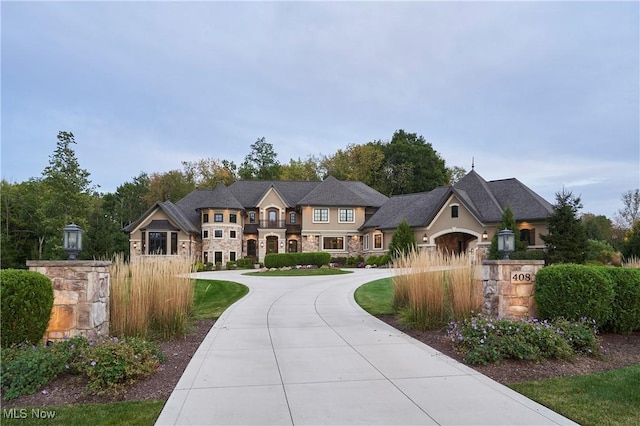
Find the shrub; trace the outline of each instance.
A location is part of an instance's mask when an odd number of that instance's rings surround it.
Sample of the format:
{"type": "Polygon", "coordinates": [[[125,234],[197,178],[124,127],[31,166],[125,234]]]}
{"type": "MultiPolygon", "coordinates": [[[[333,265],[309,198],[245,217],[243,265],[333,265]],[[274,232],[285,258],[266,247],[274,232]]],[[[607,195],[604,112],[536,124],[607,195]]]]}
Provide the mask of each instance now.
{"type": "Polygon", "coordinates": [[[536,319],[528,320],[513,320],[504,318],[500,319],[483,315],[477,315],[458,322],[450,323],[447,335],[457,351],[463,354],[464,361],[470,364],[483,364],[494,363],[506,359],[530,360],[539,361],[550,358],[565,359],[573,359],[576,353],[592,355],[599,355],[599,343],[593,323],[584,320],[577,322],[562,320],[556,322],[540,321],[536,319]]]}
{"type": "Polygon", "coordinates": [[[540,250],[530,249],[532,250],[516,251],[510,254],[509,257],[512,260],[545,260],[545,250],[540,250]]]}
{"type": "Polygon", "coordinates": [[[299,265],[313,265],[318,267],[329,264],[331,259],[331,254],[324,252],[304,252],[300,253],[271,253],[266,255],[264,259],[265,268],[274,268],[289,267],[299,265]]]}
{"type": "Polygon", "coordinates": [[[0,381],[2,385],[4,399],[9,400],[27,394],[32,394],[62,372],[67,360],[60,356],[49,347],[40,345],[36,346],[21,344],[2,349],[1,353],[0,374],[0,381]]]}
{"type": "Polygon", "coordinates": [[[612,305],[614,301],[614,286],[609,276],[600,267],[568,264],[559,264],[543,268],[536,275],[535,292],[534,296],[539,316],[544,319],[554,319],[562,317],[571,320],[578,320],[582,318],[588,318],[596,321],[597,325],[601,327],[608,321],[612,313],[612,305]]]}
{"type": "Polygon", "coordinates": [[[615,251],[613,247],[609,244],[607,242],[590,239],[588,242],[588,248],[586,260],[590,263],[593,261],[596,261],[604,265],[611,264],[615,255],[615,251]]]}
{"type": "Polygon", "coordinates": [[[27,394],[32,394],[61,373],[80,374],[87,378],[87,392],[93,394],[118,393],[122,391],[126,384],[130,384],[139,378],[147,376],[154,372],[163,358],[157,345],[137,338],[120,339],[116,338],[100,338],[95,341],[90,341],[83,337],[80,336],[48,346],[15,345],[9,348],[3,348],[1,352],[0,375],[4,399],[9,400],[27,394]]]}
{"type": "Polygon", "coordinates": [[[254,263],[256,263],[254,258],[250,257],[243,257],[245,258],[238,259],[236,263],[238,268],[248,269],[253,268],[254,263]]]}
{"type": "Polygon", "coordinates": [[[233,270],[237,268],[237,262],[235,261],[228,261],[226,264],[226,269],[229,270],[233,270]]]}
{"type": "Polygon", "coordinates": [[[0,342],[3,347],[26,342],[37,343],[41,341],[47,328],[51,314],[54,298],[51,280],[46,276],[37,272],[24,270],[8,269],[0,271],[0,321],[2,325],[2,330],[0,342]]]}
{"type": "Polygon", "coordinates": [[[76,358],[72,361],[76,369],[88,379],[87,386],[89,393],[100,395],[108,393],[115,394],[121,393],[127,384],[131,384],[140,378],[148,376],[155,372],[160,362],[160,353],[157,345],[138,338],[129,338],[121,340],[114,338],[102,338],[83,347],[76,358]]]}
{"type": "Polygon", "coordinates": [[[605,328],[614,332],[627,334],[640,329],[640,269],[607,267],[602,269],[606,274],[610,276],[614,286],[615,297],[613,303],[612,315],[605,328]]]}
{"type": "Polygon", "coordinates": [[[193,271],[196,272],[203,272],[205,269],[205,267],[203,263],[199,261],[196,261],[193,266],[193,271]]]}

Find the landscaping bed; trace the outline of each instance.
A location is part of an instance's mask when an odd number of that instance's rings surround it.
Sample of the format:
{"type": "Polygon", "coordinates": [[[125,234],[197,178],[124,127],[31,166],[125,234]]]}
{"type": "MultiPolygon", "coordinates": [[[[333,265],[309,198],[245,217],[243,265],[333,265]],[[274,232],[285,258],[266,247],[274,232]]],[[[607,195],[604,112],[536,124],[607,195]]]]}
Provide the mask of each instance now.
{"type": "MultiPolygon", "coordinates": [[[[33,395],[26,395],[2,404],[3,408],[20,407],[39,407],[85,403],[98,403],[118,401],[132,401],[149,399],[164,400],[168,398],[199,345],[215,322],[212,318],[196,321],[194,331],[185,338],[172,339],[161,344],[161,348],[166,357],[166,361],[162,363],[157,373],[130,386],[125,393],[114,397],[102,396],[83,396],[84,384],[79,382],[77,376],[66,375],[55,380],[33,395]]],[[[635,332],[628,336],[615,334],[607,334],[601,335],[604,358],[578,356],[574,361],[550,360],[538,364],[525,361],[504,361],[499,364],[492,364],[485,366],[473,366],[474,369],[504,384],[578,374],[586,374],[614,369],[640,363],[640,332],[635,332]]],[[[393,316],[379,316],[380,319],[428,345],[457,360],[461,360],[460,355],[455,352],[451,344],[445,337],[445,331],[426,331],[408,330],[399,325],[393,316]]]]}

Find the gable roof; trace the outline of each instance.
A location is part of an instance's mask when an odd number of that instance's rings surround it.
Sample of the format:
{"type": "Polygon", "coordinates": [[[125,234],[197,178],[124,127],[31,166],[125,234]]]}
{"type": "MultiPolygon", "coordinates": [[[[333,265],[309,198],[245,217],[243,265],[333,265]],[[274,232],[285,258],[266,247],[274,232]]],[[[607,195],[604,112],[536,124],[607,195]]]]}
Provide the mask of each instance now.
{"type": "Polygon", "coordinates": [[[479,174],[472,170],[453,186],[436,188],[430,192],[393,196],[373,215],[365,223],[361,228],[395,229],[404,218],[411,227],[426,227],[434,220],[435,216],[451,195],[455,195],[471,214],[483,223],[496,223],[501,221],[504,210],[509,206],[517,221],[534,220],[545,220],[552,212],[552,205],[526,186],[514,178],[487,182],[479,174]]]}
{"type": "Polygon", "coordinates": [[[335,178],[330,176],[320,183],[297,203],[303,205],[340,206],[366,206],[367,202],[361,196],[357,194],[335,178]]]}
{"type": "MultiPolygon", "coordinates": [[[[148,209],[139,219],[123,228],[123,232],[131,232],[138,228],[155,210],[162,210],[169,219],[167,225],[173,225],[169,229],[177,228],[192,234],[199,234],[200,232],[198,228],[179,206],[169,201],[157,202],[148,209]]],[[[149,225],[153,224],[152,228],[156,227],[163,221],[152,221],[149,225]]]]}
{"type": "Polygon", "coordinates": [[[394,196],[381,206],[374,215],[366,221],[362,228],[391,229],[395,229],[404,218],[411,227],[418,227],[427,226],[433,219],[442,205],[452,192],[450,187],[440,187],[428,192],[394,196]]]}

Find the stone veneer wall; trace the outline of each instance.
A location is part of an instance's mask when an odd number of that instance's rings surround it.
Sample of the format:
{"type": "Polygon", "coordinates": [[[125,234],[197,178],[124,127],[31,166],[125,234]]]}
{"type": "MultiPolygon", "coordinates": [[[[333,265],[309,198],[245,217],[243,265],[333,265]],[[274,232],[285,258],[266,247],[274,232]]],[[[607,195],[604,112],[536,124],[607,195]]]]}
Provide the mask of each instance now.
{"type": "Polygon", "coordinates": [[[529,318],[537,316],[534,299],[535,277],[536,273],[544,266],[544,261],[538,260],[488,260],[483,262],[482,283],[484,301],[483,306],[484,313],[491,315],[512,318],[529,318]]]}
{"type": "Polygon", "coordinates": [[[108,261],[27,261],[27,265],[31,271],[42,273],[51,279],[54,293],[54,304],[49,324],[44,337],[44,341],[57,341],[79,335],[90,337],[109,334],[109,317],[110,273],[109,268],[112,262],[108,261]]]}

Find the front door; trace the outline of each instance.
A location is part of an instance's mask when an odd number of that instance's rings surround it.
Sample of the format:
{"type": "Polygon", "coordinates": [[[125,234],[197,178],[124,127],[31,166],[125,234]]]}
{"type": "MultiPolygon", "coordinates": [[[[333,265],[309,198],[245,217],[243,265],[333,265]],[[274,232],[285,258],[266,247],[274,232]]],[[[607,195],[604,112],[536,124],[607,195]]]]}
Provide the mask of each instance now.
{"type": "Polygon", "coordinates": [[[270,236],[266,238],[267,242],[267,249],[266,254],[274,253],[278,253],[278,237],[276,236],[270,236]]]}

